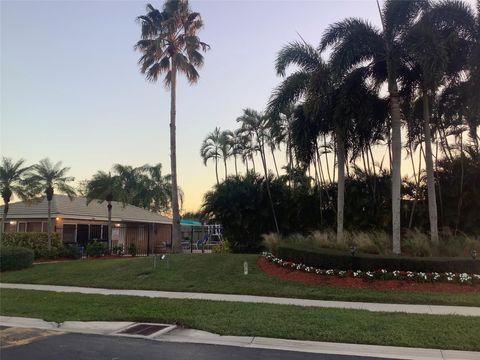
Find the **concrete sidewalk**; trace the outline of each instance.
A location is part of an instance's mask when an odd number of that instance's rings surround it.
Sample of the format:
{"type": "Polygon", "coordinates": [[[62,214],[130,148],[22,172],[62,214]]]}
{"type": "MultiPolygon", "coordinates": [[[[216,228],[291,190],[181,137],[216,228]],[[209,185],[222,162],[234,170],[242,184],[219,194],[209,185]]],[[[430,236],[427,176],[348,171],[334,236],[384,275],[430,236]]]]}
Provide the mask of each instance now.
{"type": "MultiPolygon", "coordinates": [[[[394,359],[429,360],[437,359],[450,360],[480,360],[480,352],[473,352],[433,349],[395,347],[368,345],[291,340],[256,337],[222,336],[202,331],[179,328],[174,328],[173,330],[148,337],[151,340],[169,342],[205,344],[251,348],[279,350],[324,354],[347,355],[394,359]]],[[[68,321],[61,324],[43,321],[39,319],[0,316],[0,326],[27,328],[33,328],[65,332],[117,336],[122,336],[118,332],[136,323],[129,322],[86,322],[68,321]]]]}
{"type": "Polygon", "coordinates": [[[305,306],[331,308],[352,309],[365,310],[377,312],[397,312],[417,314],[447,315],[480,316],[480,307],[449,306],[429,305],[393,304],[356,302],[330,301],[272,297],[243,295],[179,292],[158,291],[148,290],[135,290],[95,288],[64,286],[26,284],[0,283],[0,289],[22,289],[61,292],[91,294],[136,296],[156,298],[177,299],[186,299],[239,302],[305,306]]]}

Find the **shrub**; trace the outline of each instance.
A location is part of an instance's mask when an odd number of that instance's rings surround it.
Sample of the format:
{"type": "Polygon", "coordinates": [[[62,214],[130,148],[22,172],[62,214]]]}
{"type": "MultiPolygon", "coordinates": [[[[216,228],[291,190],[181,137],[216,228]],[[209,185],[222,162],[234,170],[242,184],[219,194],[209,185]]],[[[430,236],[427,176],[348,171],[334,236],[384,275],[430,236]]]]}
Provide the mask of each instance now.
{"type": "Polygon", "coordinates": [[[124,249],[122,245],[117,245],[112,247],[112,254],[115,255],[123,255],[124,253],[124,249]]]}
{"type": "Polygon", "coordinates": [[[402,253],[412,256],[421,257],[426,257],[432,255],[432,250],[430,244],[429,238],[426,234],[421,232],[417,229],[412,230],[407,230],[403,238],[402,245],[402,253]]]}
{"type": "Polygon", "coordinates": [[[50,253],[48,250],[48,234],[40,232],[26,232],[24,233],[3,233],[2,245],[7,246],[13,246],[27,248],[33,250],[35,258],[56,256],[56,255],[60,250],[63,246],[60,237],[60,233],[51,233],[51,243],[52,249],[50,253]]]}
{"type": "Polygon", "coordinates": [[[230,253],[230,247],[228,241],[222,240],[217,244],[212,247],[212,252],[215,253],[230,253]]]}
{"type": "Polygon", "coordinates": [[[282,240],[282,236],[274,232],[262,235],[263,240],[262,243],[265,249],[266,249],[272,253],[276,254],[277,252],[277,248],[279,244],[282,240]]]}
{"type": "Polygon", "coordinates": [[[34,254],[33,250],[26,248],[21,247],[5,246],[0,246],[0,271],[14,270],[18,270],[30,267],[32,266],[34,258],[34,254]]]}
{"type": "Polygon", "coordinates": [[[101,242],[94,241],[89,244],[88,244],[86,248],[86,252],[88,256],[95,257],[102,256],[106,254],[108,248],[106,244],[102,242],[101,242]]]}
{"type": "Polygon", "coordinates": [[[78,259],[82,257],[82,252],[80,247],[75,244],[68,244],[61,248],[58,254],[58,256],[63,257],[75,259],[78,259]]]}
{"type": "Polygon", "coordinates": [[[392,271],[439,272],[446,272],[475,273],[480,274],[480,260],[476,260],[465,258],[442,258],[438,257],[422,258],[417,258],[401,256],[391,256],[360,254],[353,256],[349,253],[345,252],[327,249],[317,249],[313,250],[298,246],[279,246],[278,251],[278,257],[284,260],[289,260],[309,266],[313,266],[326,269],[353,270],[371,271],[381,269],[392,271]]]}
{"type": "Polygon", "coordinates": [[[130,243],[128,247],[128,253],[133,257],[135,257],[137,254],[137,248],[135,244],[136,243],[130,243]]]}

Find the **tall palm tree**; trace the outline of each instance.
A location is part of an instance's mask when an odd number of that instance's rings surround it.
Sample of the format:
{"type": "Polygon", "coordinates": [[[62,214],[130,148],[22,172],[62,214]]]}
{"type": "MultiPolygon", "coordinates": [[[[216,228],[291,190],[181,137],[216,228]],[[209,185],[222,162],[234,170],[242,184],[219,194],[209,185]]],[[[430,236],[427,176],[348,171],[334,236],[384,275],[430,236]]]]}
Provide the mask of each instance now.
{"type": "Polygon", "coordinates": [[[237,122],[241,122],[241,126],[245,133],[253,139],[254,136],[260,153],[265,176],[265,181],[273,218],[277,233],[279,233],[279,228],[276,214],[270,189],[270,185],[265,149],[266,143],[267,116],[252,109],[243,109],[243,115],[237,118],[237,122]]]}
{"type": "Polygon", "coordinates": [[[221,148],[221,152],[224,164],[225,175],[225,179],[226,179],[228,175],[227,166],[227,162],[228,158],[232,155],[232,150],[231,146],[230,137],[234,134],[230,131],[226,130],[221,132],[219,140],[221,148]]]}
{"type": "Polygon", "coordinates": [[[9,158],[3,157],[0,166],[0,191],[4,203],[4,207],[0,225],[0,245],[1,243],[5,224],[9,209],[9,203],[11,200],[12,195],[14,195],[25,201],[30,199],[27,188],[25,186],[24,177],[29,168],[24,166],[25,160],[21,159],[15,162],[9,158]]]}
{"type": "Polygon", "coordinates": [[[292,142],[295,143],[297,154],[302,158],[304,163],[309,164],[313,158],[313,153],[317,139],[320,134],[335,133],[337,144],[338,171],[337,212],[337,241],[343,241],[344,186],[345,182],[345,129],[344,124],[334,122],[333,94],[335,90],[335,80],[330,67],[322,60],[320,52],[307,43],[293,42],[282,48],[276,59],[276,70],[278,75],[284,77],[283,81],[273,92],[268,105],[268,112],[275,119],[275,115],[287,111],[289,106],[295,105],[299,100],[304,100],[305,104],[309,104],[306,111],[302,108],[296,110],[296,131],[292,142]],[[292,66],[297,66],[296,71],[286,77],[286,69],[292,66]],[[299,132],[299,128],[308,130],[307,135],[303,130],[299,132]],[[303,156],[298,151],[300,146],[302,150],[303,156]],[[306,121],[310,123],[304,127],[306,121]]]}
{"type": "Polygon", "coordinates": [[[99,170],[97,173],[93,175],[92,179],[87,182],[86,187],[86,191],[87,205],[94,199],[101,203],[105,201],[107,202],[108,223],[108,247],[111,252],[112,246],[112,224],[111,220],[112,210],[112,201],[120,201],[125,203],[127,199],[127,195],[122,187],[121,178],[117,175],[112,176],[111,172],[107,173],[99,170]]]}
{"type": "Polygon", "coordinates": [[[51,202],[53,198],[55,189],[66,195],[71,199],[76,195],[76,190],[68,183],[74,181],[74,177],[66,176],[70,168],[66,167],[62,167],[62,162],[60,161],[54,164],[47,158],[46,158],[39,161],[39,163],[32,166],[30,171],[26,179],[28,186],[30,186],[32,190],[32,194],[44,196],[46,196],[48,204],[48,223],[47,227],[48,231],[48,250],[51,251],[51,235],[52,231],[51,208],[51,202]]]}
{"type": "Polygon", "coordinates": [[[407,29],[411,27],[423,7],[427,4],[426,0],[399,1],[395,0],[386,0],[382,9],[379,8],[382,24],[382,31],[376,28],[366,21],[355,18],[349,18],[330,26],[324,33],[320,46],[322,51],[329,46],[333,46],[331,61],[342,73],[358,66],[367,66],[370,70],[373,78],[380,83],[386,81],[388,86],[392,135],[392,228],[393,250],[394,254],[400,254],[400,233],[401,225],[400,221],[401,189],[401,122],[400,99],[398,81],[398,74],[405,61],[403,46],[404,34],[407,29]]]}
{"type": "Polygon", "coordinates": [[[219,184],[218,169],[218,160],[222,155],[221,132],[220,128],[216,127],[214,131],[208,134],[201,144],[200,154],[203,160],[205,167],[208,160],[213,159],[215,163],[215,170],[217,185],[219,184]]]}
{"type": "Polygon", "coordinates": [[[432,144],[432,133],[431,129],[433,104],[438,90],[448,84],[448,79],[453,80],[459,77],[459,73],[467,69],[468,44],[465,40],[465,33],[474,32],[475,24],[475,17],[467,5],[460,2],[448,1],[430,5],[415,24],[411,26],[405,37],[406,49],[409,56],[409,67],[406,71],[406,87],[417,94],[422,106],[422,113],[425,148],[429,216],[431,241],[435,244],[439,244],[437,204],[434,171],[432,144]]]}
{"type": "Polygon", "coordinates": [[[198,33],[203,24],[200,14],[191,10],[187,0],[166,0],[161,11],[149,4],[146,8],[146,14],[137,18],[141,25],[141,38],[134,47],[143,54],[139,60],[140,70],[151,82],[156,82],[161,75],[165,73],[164,82],[165,86],[170,88],[170,137],[172,192],[172,200],[173,224],[172,235],[173,251],[181,251],[180,217],[179,206],[176,155],[176,98],[177,72],[183,73],[187,78],[190,84],[195,84],[199,78],[198,68],[202,66],[204,61],[202,53],[210,47],[205,43],[199,40],[198,33]]]}

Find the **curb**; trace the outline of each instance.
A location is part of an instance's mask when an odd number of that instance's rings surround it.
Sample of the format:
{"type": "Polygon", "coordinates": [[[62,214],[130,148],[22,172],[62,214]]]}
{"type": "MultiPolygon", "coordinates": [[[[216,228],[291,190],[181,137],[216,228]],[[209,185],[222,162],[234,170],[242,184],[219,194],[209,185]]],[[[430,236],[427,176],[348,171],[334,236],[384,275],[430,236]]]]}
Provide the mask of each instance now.
{"type": "MultiPolygon", "coordinates": [[[[144,338],[153,341],[217,345],[299,352],[325,354],[359,356],[392,359],[425,360],[441,359],[446,360],[480,360],[480,352],[473,352],[449,350],[380,346],[340,343],[319,342],[255,337],[223,336],[197,330],[176,328],[153,337],[149,336],[144,338]]],[[[35,328],[65,332],[111,336],[122,336],[118,332],[137,323],[129,322],[85,322],[69,321],[62,323],[47,322],[41,319],[14,317],[0,316],[0,326],[35,328]]]]}

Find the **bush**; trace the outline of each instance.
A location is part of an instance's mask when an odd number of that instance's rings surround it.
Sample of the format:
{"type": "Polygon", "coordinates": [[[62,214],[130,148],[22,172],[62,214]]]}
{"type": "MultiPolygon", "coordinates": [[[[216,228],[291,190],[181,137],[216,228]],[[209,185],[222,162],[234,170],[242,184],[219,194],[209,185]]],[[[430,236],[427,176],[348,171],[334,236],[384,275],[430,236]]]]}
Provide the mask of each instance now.
{"type": "Polygon", "coordinates": [[[278,246],[282,239],[282,236],[274,232],[262,235],[263,240],[262,244],[266,249],[272,253],[276,254],[278,246]]]}
{"type": "Polygon", "coordinates": [[[136,243],[131,243],[130,245],[129,243],[128,249],[128,253],[133,257],[135,257],[137,254],[137,248],[135,244],[136,243]]]}
{"type": "Polygon", "coordinates": [[[58,256],[68,258],[76,259],[80,259],[82,256],[82,252],[80,247],[75,244],[68,244],[70,245],[66,245],[59,251],[58,256]]]}
{"type": "Polygon", "coordinates": [[[444,272],[475,273],[480,274],[480,260],[476,260],[465,258],[442,258],[438,257],[424,258],[418,258],[399,256],[391,256],[360,254],[353,256],[349,253],[345,252],[327,249],[322,250],[318,249],[313,250],[300,247],[286,246],[279,246],[278,251],[278,257],[284,260],[289,260],[309,266],[313,266],[326,269],[354,270],[370,271],[382,269],[389,271],[393,271],[397,270],[402,271],[427,272],[444,272]]]}
{"type": "Polygon", "coordinates": [[[112,254],[115,255],[123,255],[124,253],[124,249],[122,245],[117,246],[117,245],[112,247],[112,254]]]}
{"type": "Polygon", "coordinates": [[[419,257],[427,257],[432,254],[429,237],[425,234],[416,229],[412,230],[407,230],[403,238],[402,245],[402,253],[412,256],[419,257]]]}
{"type": "Polygon", "coordinates": [[[56,256],[63,246],[59,233],[51,233],[51,252],[48,251],[48,234],[40,232],[27,232],[23,233],[3,233],[2,245],[27,248],[33,250],[35,258],[56,256]]]}
{"type": "Polygon", "coordinates": [[[215,253],[230,253],[230,247],[228,241],[222,240],[217,244],[212,247],[212,252],[215,253]]]}
{"type": "Polygon", "coordinates": [[[107,252],[108,248],[106,244],[102,242],[100,242],[94,241],[87,245],[86,250],[87,256],[96,257],[105,255],[107,252]]]}
{"type": "Polygon", "coordinates": [[[2,246],[0,249],[0,271],[14,270],[18,270],[30,267],[32,266],[34,258],[34,254],[33,250],[21,247],[6,246],[2,246]]]}

